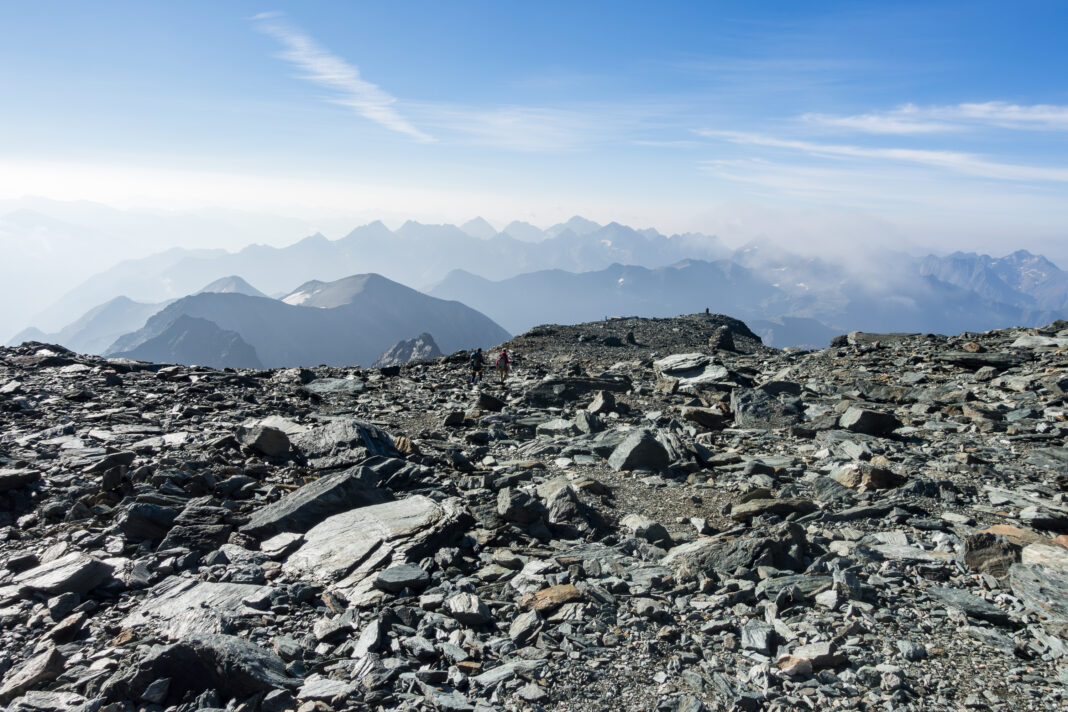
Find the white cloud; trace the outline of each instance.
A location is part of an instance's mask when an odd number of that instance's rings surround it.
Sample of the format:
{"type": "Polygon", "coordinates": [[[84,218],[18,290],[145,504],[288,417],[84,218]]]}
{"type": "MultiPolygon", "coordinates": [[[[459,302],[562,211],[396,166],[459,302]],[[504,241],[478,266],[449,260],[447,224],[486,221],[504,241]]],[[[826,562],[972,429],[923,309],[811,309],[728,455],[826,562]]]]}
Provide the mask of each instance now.
{"type": "Polygon", "coordinates": [[[1004,127],[1058,130],[1068,130],[1068,106],[1060,105],[1036,105],[1024,106],[995,101],[981,103],[965,103],[957,106],[931,110],[933,115],[944,115],[948,118],[958,117],[1004,127]]]}
{"type": "Polygon", "coordinates": [[[955,105],[924,107],[907,104],[889,111],[845,116],[811,113],[802,115],[801,119],[807,123],[873,134],[893,134],[904,135],[956,131],[979,127],[1058,131],[1068,130],[1068,105],[1018,105],[1000,101],[990,101],[981,103],[963,103],[955,105]]]}
{"type": "Polygon", "coordinates": [[[909,163],[940,168],[971,176],[1012,181],[1033,181],[1068,182],[1068,169],[1057,167],[1031,166],[990,161],[971,154],[953,151],[898,148],[877,148],[835,144],[825,144],[801,140],[785,139],[750,133],[726,131],[703,130],[696,133],[706,137],[723,139],[736,144],[761,146],[791,150],[822,157],[863,158],[909,163]]]}
{"type": "Polygon", "coordinates": [[[581,149],[605,138],[608,127],[594,115],[572,110],[519,106],[508,106],[497,108],[480,108],[439,105],[423,105],[423,122],[471,143],[516,151],[531,152],[581,149]]]}
{"type": "Polygon", "coordinates": [[[885,134],[904,135],[933,133],[960,130],[961,127],[950,123],[929,120],[922,116],[914,105],[907,105],[891,112],[846,116],[840,116],[812,113],[802,115],[801,119],[807,123],[873,134],[885,134]]]}
{"type": "Polygon", "coordinates": [[[363,79],[357,67],[321,47],[311,38],[282,21],[280,13],[264,13],[253,18],[262,32],[278,40],[285,49],[280,56],[305,71],[303,78],[337,93],[330,101],[352,108],[360,115],[390,130],[407,135],[421,142],[433,142],[434,138],[415,127],[393,107],[398,100],[374,84],[363,79]]]}

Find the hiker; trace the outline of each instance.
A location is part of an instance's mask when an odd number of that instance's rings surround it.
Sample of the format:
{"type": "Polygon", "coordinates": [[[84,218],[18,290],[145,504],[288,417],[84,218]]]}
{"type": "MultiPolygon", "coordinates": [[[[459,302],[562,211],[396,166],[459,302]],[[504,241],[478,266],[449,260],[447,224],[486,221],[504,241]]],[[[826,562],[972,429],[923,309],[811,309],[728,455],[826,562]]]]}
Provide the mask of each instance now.
{"type": "Polygon", "coordinates": [[[496,360],[496,371],[499,383],[503,384],[508,377],[512,360],[506,349],[502,349],[496,360]]]}
{"type": "Polygon", "coordinates": [[[470,367],[471,371],[470,380],[470,384],[481,383],[484,366],[484,361],[481,346],[475,351],[471,353],[470,360],[470,367]]]}

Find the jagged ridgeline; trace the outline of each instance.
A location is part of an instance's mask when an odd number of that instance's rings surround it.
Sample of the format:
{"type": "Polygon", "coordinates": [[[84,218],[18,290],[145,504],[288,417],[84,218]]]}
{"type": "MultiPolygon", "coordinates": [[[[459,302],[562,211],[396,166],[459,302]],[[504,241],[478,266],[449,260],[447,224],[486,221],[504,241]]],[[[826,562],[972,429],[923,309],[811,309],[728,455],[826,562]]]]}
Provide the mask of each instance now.
{"type": "MultiPolygon", "coordinates": [[[[850,332],[820,351],[772,350],[741,321],[711,313],[661,319],[617,318],[573,325],[543,325],[507,342],[517,366],[505,382],[468,386],[464,354],[423,358],[381,368],[341,366],[223,370],[79,355],[41,342],[0,349],[0,701],[7,710],[582,710],[669,711],[843,709],[1064,709],[1068,626],[1067,325],[952,335],[850,332]]],[[[318,282],[293,293],[283,309],[343,310],[349,298],[318,282]]],[[[235,333],[189,313],[182,328],[238,350],[235,333]]],[[[436,332],[411,341],[394,355],[429,354],[436,332]]],[[[226,297],[241,309],[262,296],[205,293],[189,300],[226,297]]]]}
{"type": "MultiPolygon", "coordinates": [[[[147,320],[173,302],[195,294],[203,298],[193,317],[213,320],[202,305],[229,302],[203,293],[287,298],[292,306],[311,306],[297,297],[332,284],[325,294],[356,296],[352,287],[371,273],[417,288],[436,298],[460,301],[514,334],[544,323],[580,323],[618,314],[664,317],[706,309],[742,318],[768,345],[824,348],[833,335],[856,330],[953,333],[1045,324],[1068,314],[1068,274],[1044,257],[1020,250],[1001,257],[966,253],[920,257],[888,250],[845,252],[818,258],[795,253],[765,239],[730,250],[715,236],[693,233],[667,235],[614,223],[602,225],[577,217],[544,230],[516,221],[498,231],[481,219],[460,226],[407,223],[392,231],[379,221],[363,226],[334,241],[317,234],[281,248],[253,244],[237,252],[174,249],[119,264],[84,281],[38,313],[25,314],[27,327],[8,343],[30,340],[61,344],[83,353],[105,353],[125,336],[143,329],[147,320]]],[[[371,364],[393,345],[425,331],[433,335],[442,351],[478,346],[474,342],[455,346],[431,327],[414,325],[395,334],[359,363],[371,364]]],[[[235,332],[269,365],[316,365],[275,360],[275,345],[254,342],[250,326],[215,321],[218,330],[235,332]]],[[[261,309],[251,319],[278,320],[288,330],[289,319],[261,309]]],[[[157,338],[173,320],[174,309],[162,324],[141,337],[157,338]]],[[[318,307],[341,308],[342,302],[323,298],[318,307]]],[[[181,333],[167,335],[167,344],[180,339],[181,333]]]]}

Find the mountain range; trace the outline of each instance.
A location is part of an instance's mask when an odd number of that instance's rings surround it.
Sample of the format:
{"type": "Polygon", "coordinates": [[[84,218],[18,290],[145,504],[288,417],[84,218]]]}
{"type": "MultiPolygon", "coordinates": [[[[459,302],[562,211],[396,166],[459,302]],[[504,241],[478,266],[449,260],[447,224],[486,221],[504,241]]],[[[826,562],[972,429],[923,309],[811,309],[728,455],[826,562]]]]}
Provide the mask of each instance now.
{"type": "Polygon", "coordinates": [[[121,336],[103,352],[107,355],[166,362],[269,368],[312,365],[370,365],[398,342],[429,331],[438,345],[448,352],[497,344],[509,338],[509,334],[484,315],[460,303],[431,297],[377,275],[356,275],[330,283],[308,282],[292,292],[288,301],[238,292],[200,292],[174,301],[149,318],[140,329],[121,336]]]}
{"type": "MultiPolygon", "coordinates": [[[[246,342],[264,366],[341,361],[372,363],[397,342],[428,331],[444,351],[498,342],[505,329],[517,334],[541,323],[576,323],[615,315],[666,316],[708,310],[742,317],[771,346],[824,347],[833,335],[853,330],[953,333],[1042,324],[1067,315],[1068,275],[1045,257],[1020,250],[1000,258],[964,252],[919,257],[891,251],[827,258],[800,255],[763,240],[730,252],[714,237],[696,234],[666,235],[613,223],[604,226],[577,216],[545,230],[517,221],[498,231],[479,217],[460,226],[407,223],[392,231],[379,221],[359,227],[337,241],[316,234],[281,249],[253,244],[237,252],[174,249],[119,264],[84,281],[46,311],[46,324],[72,313],[54,332],[26,329],[13,340],[55,341],[82,352],[129,354],[153,339],[152,349],[185,343],[168,331],[181,315],[206,320],[246,342]],[[413,295],[457,302],[493,322],[493,329],[462,310],[448,317],[462,320],[453,336],[442,333],[444,322],[424,319],[429,312],[444,320],[440,306],[430,308],[413,295]],[[366,347],[338,336],[336,348],[323,348],[320,329],[340,332],[357,323],[367,332],[366,347]],[[429,284],[422,295],[400,283],[429,284]],[[342,309],[345,318],[312,313],[342,309]],[[387,328],[380,315],[390,315],[396,328],[387,328]],[[355,304],[375,312],[361,317],[355,304]],[[291,343],[298,333],[310,346],[291,343]],[[290,337],[270,336],[273,327],[290,337]]],[[[215,344],[231,343],[227,354],[245,354],[230,335],[211,334],[215,344]]],[[[184,322],[178,328],[209,339],[204,325],[184,322]]]]}
{"type": "Polygon", "coordinates": [[[32,318],[35,326],[56,330],[80,316],[87,308],[122,295],[139,302],[157,303],[181,297],[219,278],[237,274],[273,296],[285,293],[293,284],[313,280],[333,281],[353,274],[374,273],[417,288],[438,282],[454,269],[465,269],[490,278],[501,279],[536,270],[560,269],[578,272],[602,269],[616,262],[654,267],[670,264],[686,258],[720,259],[730,252],[717,238],[699,234],[663,235],[653,230],[638,230],[616,223],[601,226],[578,217],[544,231],[525,223],[514,223],[486,238],[492,228],[484,221],[465,224],[470,233],[451,225],[427,225],[410,221],[393,231],[378,221],[357,228],[336,241],[317,233],[283,248],[252,244],[239,251],[172,249],[140,259],[123,261],[81,283],[32,318]]]}

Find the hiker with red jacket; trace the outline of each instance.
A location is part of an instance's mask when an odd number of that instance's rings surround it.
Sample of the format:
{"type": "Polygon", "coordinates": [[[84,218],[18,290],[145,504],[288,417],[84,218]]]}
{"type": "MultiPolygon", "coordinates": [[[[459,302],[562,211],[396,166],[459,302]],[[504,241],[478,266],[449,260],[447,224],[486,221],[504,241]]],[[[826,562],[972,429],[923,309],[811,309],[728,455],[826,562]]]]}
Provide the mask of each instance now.
{"type": "Polygon", "coordinates": [[[496,361],[496,371],[499,382],[503,384],[508,377],[512,360],[506,349],[502,349],[496,361]]]}

